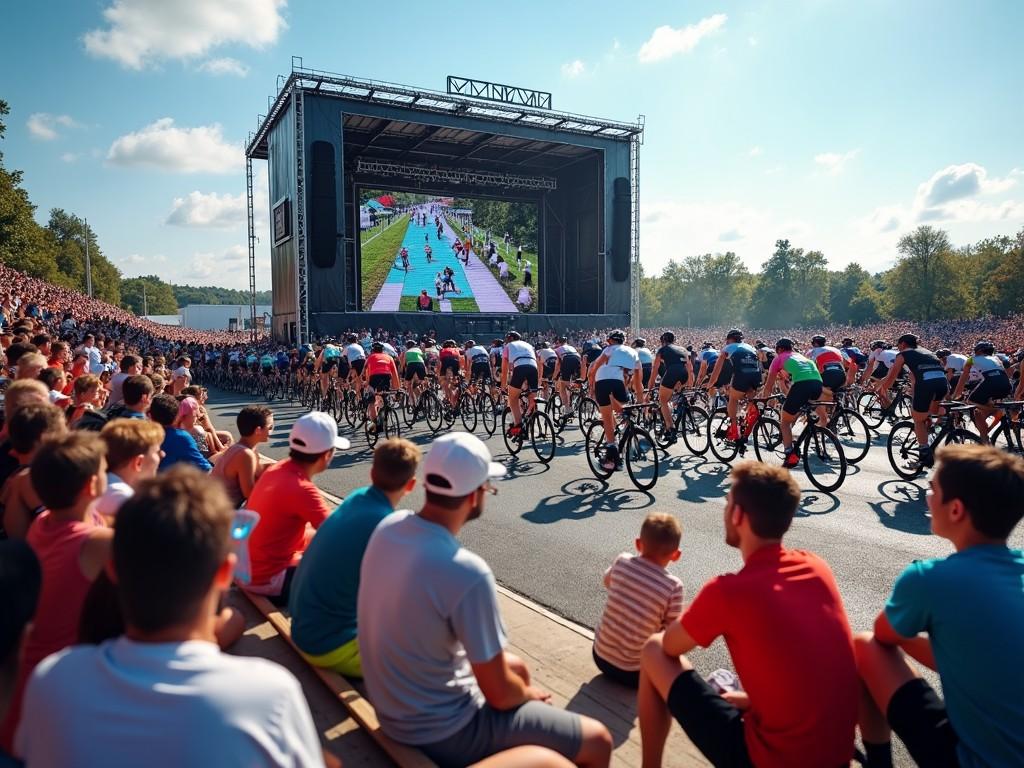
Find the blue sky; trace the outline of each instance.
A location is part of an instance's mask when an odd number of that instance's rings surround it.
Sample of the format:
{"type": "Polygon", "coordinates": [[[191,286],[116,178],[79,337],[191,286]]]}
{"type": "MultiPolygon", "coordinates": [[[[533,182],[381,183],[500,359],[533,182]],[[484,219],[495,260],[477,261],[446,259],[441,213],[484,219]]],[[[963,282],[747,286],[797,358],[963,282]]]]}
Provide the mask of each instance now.
{"type": "MultiPolygon", "coordinates": [[[[924,221],[947,229],[957,245],[1024,227],[1024,70],[1019,55],[1019,30],[1024,27],[1024,2],[987,0],[712,2],[518,2],[513,6],[487,2],[343,3],[306,0],[66,0],[48,3],[21,3],[5,8],[6,44],[0,52],[0,95],[12,108],[3,149],[7,166],[22,169],[41,222],[53,206],[88,217],[105,251],[127,275],[154,273],[172,281],[246,287],[243,143],[294,53],[309,67],[443,90],[448,73],[552,91],[554,108],[628,121],[644,113],[648,126],[641,156],[641,259],[650,273],[676,257],[733,249],[754,269],[770,255],[775,239],[788,236],[797,246],[822,250],[836,268],[855,260],[872,270],[892,264],[897,238],[924,221]]],[[[257,162],[260,232],[258,283],[269,288],[265,175],[257,162]]]]}

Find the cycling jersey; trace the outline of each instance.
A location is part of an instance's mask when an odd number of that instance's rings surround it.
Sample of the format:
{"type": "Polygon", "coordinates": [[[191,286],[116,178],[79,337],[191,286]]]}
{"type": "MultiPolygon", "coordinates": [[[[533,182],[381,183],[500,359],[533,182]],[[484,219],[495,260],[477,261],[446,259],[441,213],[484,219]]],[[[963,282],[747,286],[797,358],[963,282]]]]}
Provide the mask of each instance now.
{"type": "Polygon", "coordinates": [[[839,349],[843,352],[860,367],[863,367],[866,363],[868,359],[868,355],[861,351],[858,347],[852,346],[845,346],[839,349]]]}
{"type": "Polygon", "coordinates": [[[967,356],[956,353],[952,353],[945,358],[945,369],[953,371],[955,377],[959,377],[968,359],[967,356]]]}
{"type": "Polygon", "coordinates": [[[246,363],[251,366],[257,364],[258,360],[257,355],[248,355],[246,358],[246,363]]]}
{"type": "Polygon", "coordinates": [[[545,368],[553,367],[557,358],[557,354],[554,350],[547,348],[544,348],[537,350],[537,355],[542,362],[545,368]]]}
{"type": "Polygon", "coordinates": [[[366,360],[365,369],[370,377],[378,375],[390,375],[392,371],[392,358],[384,352],[371,354],[366,360]]]}
{"type": "Polygon", "coordinates": [[[606,358],[606,363],[595,373],[595,381],[616,380],[621,381],[624,374],[632,372],[641,366],[637,352],[634,348],[619,344],[614,344],[604,348],[599,357],[606,358]]]}
{"type": "Polygon", "coordinates": [[[489,352],[492,363],[496,371],[500,371],[504,357],[503,352],[504,347],[501,345],[491,347],[489,352]]]}
{"type": "Polygon", "coordinates": [[[279,353],[276,358],[277,367],[283,370],[290,367],[290,359],[287,355],[283,353],[279,353]]]}
{"type": "Polygon", "coordinates": [[[635,348],[641,364],[645,366],[653,365],[654,355],[648,348],[644,347],[635,348]]]}
{"type": "Polygon", "coordinates": [[[405,350],[404,357],[405,364],[408,365],[414,363],[424,363],[424,356],[422,351],[417,348],[410,348],[405,350]]]}
{"type": "Polygon", "coordinates": [[[823,373],[827,370],[838,370],[844,373],[845,369],[844,362],[850,358],[841,350],[830,346],[822,346],[820,347],[812,347],[808,352],[807,357],[816,363],[819,372],[823,373]]]}
{"type": "Polygon", "coordinates": [[[450,348],[442,348],[440,351],[439,356],[442,362],[448,359],[458,359],[460,356],[458,349],[448,347],[450,348]]]}
{"type": "Polygon", "coordinates": [[[868,368],[871,369],[875,363],[879,363],[884,366],[887,370],[892,367],[898,353],[894,350],[888,349],[879,349],[872,351],[868,358],[868,368]]]}
{"type": "Polygon", "coordinates": [[[324,360],[337,360],[341,355],[341,350],[337,346],[330,344],[324,346],[323,351],[323,356],[324,360]]]}
{"type": "Polygon", "coordinates": [[[512,368],[523,366],[537,367],[536,354],[533,346],[525,341],[518,340],[507,343],[503,348],[502,357],[503,361],[509,361],[512,368]]]}
{"type": "Polygon", "coordinates": [[[943,366],[937,357],[929,350],[922,348],[911,348],[901,352],[904,363],[909,368],[916,384],[917,382],[946,378],[943,366]]]}
{"type": "Polygon", "coordinates": [[[357,343],[353,343],[346,346],[344,351],[347,358],[350,363],[365,359],[366,354],[362,346],[357,343]]]}
{"type": "Polygon", "coordinates": [[[310,343],[305,343],[299,347],[300,356],[304,359],[306,355],[313,352],[313,347],[310,343]]]}
{"type": "Polygon", "coordinates": [[[996,355],[988,356],[975,355],[969,359],[972,366],[972,372],[976,370],[983,378],[987,378],[995,376],[1006,376],[1005,368],[1001,360],[996,355]]]}
{"type": "Polygon", "coordinates": [[[397,350],[389,343],[385,342],[383,345],[384,352],[393,358],[397,358],[398,354],[397,350]]]}
{"type": "Polygon", "coordinates": [[[700,358],[703,363],[706,363],[708,371],[712,371],[717,361],[719,354],[718,350],[712,348],[704,350],[700,353],[700,358]]]}
{"type": "Polygon", "coordinates": [[[761,369],[756,350],[750,345],[740,342],[734,342],[725,346],[722,351],[733,364],[734,371],[739,374],[746,374],[759,372],[761,369]]]}
{"type": "Polygon", "coordinates": [[[572,346],[568,344],[563,344],[555,348],[555,352],[558,357],[564,360],[566,357],[580,359],[580,353],[572,346]]]}
{"type": "Polygon", "coordinates": [[[483,347],[479,345],[475,345],[467,350],[466,355],[473,365],[481,364],[488,365],[489,359],[488,351],[483,347]]]}
{"type": "Polygon", "coordinates": [[[815,363],[798,353],[789,351],[778,354],[772,363],[768,372],[772,373],[785,372],[793,384],[803,381],[821,381],[821,376],[815,363]]]}
{"type": "Polygon", "coordinates": [[[685,367],[689,354],[685,349],[674,345],[664,345],[658,351],[667,369],[676,366],[680,366],[685,367]]]}

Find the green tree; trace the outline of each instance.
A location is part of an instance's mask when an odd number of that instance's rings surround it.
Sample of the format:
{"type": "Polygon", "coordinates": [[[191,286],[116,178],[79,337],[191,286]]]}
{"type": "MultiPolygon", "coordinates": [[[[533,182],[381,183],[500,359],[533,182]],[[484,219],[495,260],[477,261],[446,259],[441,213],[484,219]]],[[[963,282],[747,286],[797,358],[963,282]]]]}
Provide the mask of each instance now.
{"type": "Polygon", "coordinates": [[[85,244],[88,239],[92,277],[93,297],[117,306],[121,304],[121,273],[102,253],[94,231],[80,218],[59,208],[53,208],[47,226],[57,247],[56,258],[59,270],[67,279],[67,283],[77,290],[85,292],[87,288],[85,273],[85,244]]]}
{"type": "Polygon", "coordinates": [[[980,290],[986,309],[995,314],[1007,314],[1015,311],[1020,312],[1024,306],[1024,229],[1023,227],[1014,240],[1009,241],[1011,245],[996,265],[980,290]]]}
{"type": "Polygon", "coordinates": [[[969,313],[969,297],[961,260],[956,259],[946,231],[924,225],[900,239],[897,247],[900,254],[896,266],[886,274],[887,298],[891,315],[903,319],[925,321],[963,317],[969,313]]]}
{"type": "Polygon", "coordinates": [[[870,280],[865,279],[860,284],[848,305],[848,318],[843,321],[858,325],[880,321],[883,317],[883,297],[873,285],[870,280]]]}
{"type": "Polygon", "coordinates": [[[870,274],[856,263],[852,262],[846,268],[841,271],[830,273],[829,304],[829,312],[832,323],[846,323],[851,322],[852,311],[850,306],[853,299],[864,282],[870,280],[870,274]]]}
{"type": "Polygon", "coordinates": [[[121,284],[121,294],[122,306],[138,315],[167,315],[178,314],[178,305],[171,285],[154,275],[124,279],[121,284]]]}
{"type": "Polygon", "coordinates": [[[827,261],[820,251],[805,252],[799,248],[793,248],[788,240],[777,240],[775,253],[762,266],[757,289],[750,300],[749,321],[756,326],[768,328],[783,328],[798,325],[811,325],[823,323],[828,318],[828,280],[827,261]]]}

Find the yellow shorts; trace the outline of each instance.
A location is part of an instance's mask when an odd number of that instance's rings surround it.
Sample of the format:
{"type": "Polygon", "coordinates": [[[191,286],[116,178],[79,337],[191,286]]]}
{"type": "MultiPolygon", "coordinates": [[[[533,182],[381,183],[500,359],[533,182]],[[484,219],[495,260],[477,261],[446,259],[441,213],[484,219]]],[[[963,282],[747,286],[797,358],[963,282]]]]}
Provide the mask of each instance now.
{"type": "Polygon", "coordinates": [[[362,678],[361,661],[357,637],[336,649],[325,654],[313,656],[303,653],[304,657],[315,666],[332,670],[341,674],[346,677],[362,678]]]}

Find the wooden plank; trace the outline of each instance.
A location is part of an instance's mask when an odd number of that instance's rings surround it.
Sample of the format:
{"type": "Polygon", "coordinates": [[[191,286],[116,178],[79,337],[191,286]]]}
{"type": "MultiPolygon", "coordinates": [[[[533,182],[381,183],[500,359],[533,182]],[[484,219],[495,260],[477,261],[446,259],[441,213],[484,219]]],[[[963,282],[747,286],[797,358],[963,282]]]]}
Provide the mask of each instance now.
{"type": "MultiPolygon", "coordinates": [[[[416,748],[396,742],[385,734],[381,728],[372,704],[366,699],[340,674],[309,664],[311,669],[342,703],[356,722],[367,732],[388,756],[401,768],[437,768],[436,764],[416,748]]],[[[280,612],[266,597],[248,592],[240,590],[301,658],[306,661],[292,640],[290,630],[290,619],[280,612]]]]}

